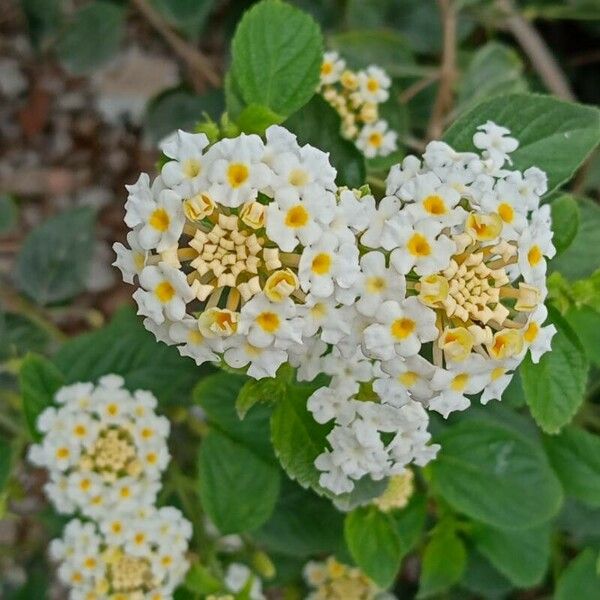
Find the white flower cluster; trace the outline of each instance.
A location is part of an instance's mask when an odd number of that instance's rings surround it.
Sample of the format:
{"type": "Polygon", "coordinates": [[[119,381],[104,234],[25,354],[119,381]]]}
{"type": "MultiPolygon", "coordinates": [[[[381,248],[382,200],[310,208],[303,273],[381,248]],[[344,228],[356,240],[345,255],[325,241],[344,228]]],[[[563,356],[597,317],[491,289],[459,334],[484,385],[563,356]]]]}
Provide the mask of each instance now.
{"type": "Polygon", "coordinates": [[[38,417],[37,428],[44,435],[41,443],[32,445],[29,450],[29,458],[32,463],[48,470],[49,480],[45,487],[46,494],[59,513],[67,514],[77,511],[90,518],[102,518],[108,515],[127,513],[142,506],[152,506],[160,486],[160,478],[169,461],[169,455],[166,441],[170,428],[168,419],[155,413],[156,399],[150,392],[138,390],[132,394],[123,387],[123,379],[115,374],[101,377],[96,387],[91,383],[78,383],[61,388],[54,396],[58,407],[48,407],[38,417]]]}
{"type": "MultiPolygon", "coordinates": [[[[429,444],[427,408],[447,417],[450,412],[467,408],[477,393],[482,403],[499,398],[528,350],[534,362],[549,349],[554,327],[545,325],[546,259],[554,255],[549,207],[539,205],[546,188],[546,175],[534,166],[521,173],[506,166],[518,144],[507,129],[488,122],[480,127],[472,140],[480,152],[458,152],[443,142],[431,141],[421,159],[410,155],[388,172],[386,196],[378,203],[365,187],[358,191],[335,187],[335,173],[325,153],[309,146],[299,146],[293,134],[276,125],[267,130],[265,144],[256,135],[220,140],[206,151],[206,136],[179,132],[161,146],[170,159],[152,185],[145,174],[131,188],[126,208],[131,250],[117,244],[117,263],[130,283],[137,277],[141,287],[134,293],[147,327],[161,340],[178,346],[180,352],[200,362],[222,360],[256,378],[272,376],[285,361],[298,368],[298,378],[312,380],[320,372],[332,377],[328,387],[317,390],[307,404],[318,423],[331,423],[327,449],[316,459],[321,485],[336,493],[350,492],[358,479],[401,475],[408,463],[423,465],[434,457],[439,446],[429,444]]],[[[344,68],[334,61],[334,71],[344,68]]]]}
{"type": "MultiPolygon", "coordinates": [[[[321,562],[312,561],[306,564],[304,570],[304,577],[311,590],[305,600],[374,600],[380,597],[380,589],[359,569],[355,567],[350,567],[338,561],[332,556],[321,562]]],[[[392,599],[395,597],[387,594],[385,598],[392,599]]]]}
{"type": "Polygon", "coordinates": [[[453,411],[466,409],[476,393],[483,404],[500,397],[529,349],[534,363],[549,349],[555,326],[542,326],[546,318],[546,258],[554,256],[549,206],[539,206],[540,197],[546,190],[546,175],[534,166],[523,173],[505,168],[518,144],[509,131],[490,122],[480,127],[473,140],[482,153],[457,152],[443,142],[430,142],[421,161],[412,155],[391,169],[387,181],[387,196],[376,206],[369,206],[367,228],[358,241],[368,250],[360,257],[360,275],[348,294],[354,300],[346,309],[346,330],[330,353],[316,342],[298,376],[310,379],[320,371],[332,377],[329,387],[318,389],[307,403],[317,421],[335,423],[327,439],[331,447],[316,459],[321,485],[338,494],[352,490],[355,481],[368,474],[375,479],[397,474],[411,461],[422,465],[434,456],[438,446],[428,446],[426,407],[447,417],[453,411]]]}
{"type": "Polygon", "coordinates": [[[344,326],[339,308],[354,300],[347,293],[359,277],[359,252],[355,237],[374,198],[360,199],[357,192],[336,193],[335,171],[325,153],[308,145],[300,146],[292,133],[275,125],[266,131],[266,144],[256,134],[218,141],[205,152],[206,135],[178,132],[161,146],[170,159],[152,184],[145,173],[129,190],[125,221],[132,229],[128,235],[129,248],[115,243],[116,265],[121,269],[125,281],[140,283],[134,295],[147,328],[161,341],[177,345],[181,355],[193,357],[198,364],[223,360],[233,368],[246,368],[249,375],[256,378],[274,376],[279,366],[304,349],[303,339],[319,332],[325,341],[334,344],[344,326]]]}
{"type": "Polygon", "coordinates": [[[105,517],[95,522],[83,522],[78,519],[71,520],[65,527],[62,538],[53,540],[49,550],[51,558],[60,563],[58,570],[59,579],[70,588],[70,599],[75,600],[166,600],[172,599],[174,590],[182,581],[188,568],[188,563],[185,556],[192,531],[190,524],[177,509],[170,507],[152,508],[141,510],[126,517],[105,517]]]}
{"type": "Polygon", "coordinates": [[[321,68],[319,91],[327,102],[337,111],[341,118],[341,132],[344,137],[353,141],[358,149],[368,158],[388,155],[397,149],[397,133],[390,129],[387,121],[379,117],[379,105],[388,99],[391,81],[383,69],[376,66],[370,66],[364,70],[354,71],[346,67],[346,63],[337,52],[327,52],[324,56],[321,68]]]}
{"type": "Polygon", "coordinates": [[[191,525],[177,509],[170,507],[156,508],[154,504],[161,485],[160,478],[169,461],[167,445],[170,421],[154,412],[158,401],[150,392],[139,390],[132,393],[125,389],[123,377],[106,374],[97,383],[79,383],[63,387],[55,395],[56,407],[48,407],[38,417],[37,428],[43,435],[42,441],[29,448],[29,460],[35,465],[45,467],[50,475],[44,490],[57,511],[64,514],[77,513],[94,520],[85,522],[75,517],[66,525],[62,539],[53,540],[50,547],[50,556],[61,563],[58,570],[59,578],[69,587],[71,600],[168,600],[185,575],[188,565],[185,556],[192,531],[191,525]]]}

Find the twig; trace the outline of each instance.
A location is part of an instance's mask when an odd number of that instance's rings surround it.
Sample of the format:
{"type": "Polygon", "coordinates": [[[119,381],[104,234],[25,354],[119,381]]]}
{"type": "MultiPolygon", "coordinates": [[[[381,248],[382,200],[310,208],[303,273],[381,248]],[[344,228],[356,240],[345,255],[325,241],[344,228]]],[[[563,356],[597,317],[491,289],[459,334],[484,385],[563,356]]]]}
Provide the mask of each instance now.
{"type": "Polygon", "coordinates": [[[166,24],[159,13],[145,0],[132,0],[132,3],[145,18],[172,48],[179,57],[185,62],[187,67],[190,72],[194,88],[198,91],[202,91],[202,81],[205,80],[213,86],[218,87],[221,82],[221,78],[209,60],[202,52],[185,41],[166,24]]]}
{"type": "Polygon", "coordinates": [[[511,0],[497,0],[497,5],[506,15],[506,27],[515,38],[529,59],[532,65],[546,86],[553,94],[562,99],[572,101],[576,99],[568,81],[541,35],[515,8],[511,0]]]}
{"type": "Polygon", "coordinates": [[[454,0],[438,0],[443,29],[443,37],[442,60],[439,75],[439,86],[427,132],[427,139],[439,138],[443,131],[445,115],[451,110],[453,99],[453,88],[456,75],[456,24],[457,18],[454,0]]]}
{"type": "Polygon", "coordinates": [[[400,103],[406,104],[419,93],[437,80],[438,80],[441,72],[437,71],[417,81],[409,86],[398,95],[398,99],[400,103]]]}

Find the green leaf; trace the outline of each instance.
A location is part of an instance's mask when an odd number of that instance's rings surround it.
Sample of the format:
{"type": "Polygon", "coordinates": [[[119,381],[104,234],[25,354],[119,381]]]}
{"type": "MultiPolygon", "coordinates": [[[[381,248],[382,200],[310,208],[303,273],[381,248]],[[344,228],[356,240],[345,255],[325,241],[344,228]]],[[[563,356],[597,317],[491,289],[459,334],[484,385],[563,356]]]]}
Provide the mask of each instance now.
{"type": "Polygon", "coordinates": [[[490,41],[478,49],[473,55],[460,84],[458,99],[459,111],[463,111],[488,98],[502,94],[521,92],[527,91],[527,85],[523,77],[523,63],[516,51],[505,45],[495,41],[490,41]]]}
{"type": "Polygon", "coordinates": [[[13,230],[17,223],[18,219],[18,211],[17,206],[13,198],[8,195],[0,195],[0,236],[10,232],[13,230]]]}
{"type": "Polygon", "coordinates": [[[273,511],[279,492],[279,472],[275,466],[265,461],[250,449],[213,429],[202,441],[199,458],[199,484],[200,496],[203,508],[222,534],[239,533],[254,530],[267,521],[273,511]]]}
{"type": "Polygon", "coordinates": [[[537,166],[548,174],[549,192],[568,180],[600,141],[600,111],[593,107],[565,102],[552,97],[532,94],[513,94],[497,97],[483,102],[458,118],[443,136],[445,141],[458,151],[475,151],[472,138],[478,126],[490,120],[511,130],[511,135],[519,141],[519,148],[511,154],[514,168],[524,170],[532,166],[537,166]]]}
{"type": "Polygon", "coordinates": [[[298,557],[308,557],[315,554],[334,554],[344,549],[343,532],[343,515],[333,507],[330,501],[302,488],[285,477],[282,482],[281,493],[271,518],[260,529],[253,533],[253,538],[268,551],[298,557]]]}
{"type": "Polygon", "coordinates": [[[9,443],[0,438],[0,494],[3,492],[9,477],[10,473],[12,453],[9,443]]]}
{"type": "Polygon", "coordinates": [[[569,324],[576,333],[579,340],[582,345],[588,359],[597,366],[600,366],[600,313],[586,305],[580,308],[571,308],[564,316],[569,324]]]}
{"type": "Polygon", "coordinates": [[[59,0],[20,0],[20,4],[26,18],[30,38],[35,48],[39,50],[45,43],[49,37],[55,34],[59,27],[62,18],[59,0]]]}
{"type": "Polygon", "coordinates": [[[524,588],[535,586],[542,581],[548,568],[550,556],[550,538],[551,530],[548,523],[538,527],[512,531],[501,530],[483,525],[476,525],[473,532],[473,536],[476,548],[487,558],[496,569],[510,580],[515,586],[524,588]]]}
{"type": "Polygon", "coordinates": [[[128,306],[118,311],[107,326],[97,331],[81,335],[64,344],[55,357],[54,362],[64,374],[68,383],[80,381],[93,381],[106,374],[113,373],[123,376],[129,389],[145,389],[153,392],[162,404],[187,403],[193,386],[198,379],[210,369],[203,367],[199,367],[190,359],[181,357],[176,348],[157,342],[153,334],[145,330],[141,321],[128,306]]]}
{"type": "Polygon", "coordinates": [[[391,76],[400,76],[415,73],[419,69],[405,38],[396,32],[384,30],[380,31],[352,31],[340,33],[329,37],[329,45],[339,52],[348,65],[355,69],[365,68],[371,65],[376,65],[383,69],[391,76]]]}
{"type": "Polygon", "coordinates": [[[198,563],[194,563],[187,573],[184,583],[185,588],[194,593],[208,595],[223,591],[223,586],[220,580],[216,577],[205,567],[198,563]]]}
{"type": "Polygon", "coordinates": [[[521,379],[526,401],[535,420],[546,433],[556,433],[571,420],[584,399],[589,364],[580,343],[569,325],[555,310],[551,310],[550,317],[558,331],[552,340],[552,350],[541,357],[539,363],[534,364],[528,354],[520,367],[521,379]]]}
{"type": "Polygon", "coordinates": [[[420,578],[418,598],[425,598],[433,596],[447,589],[460,581],[466,569],[467,563],[467,553],[463,542],[457,535],[453,528],[443,524],[435,529],[431,539],[424,550],[421,574],[420,578]]]}
{"type": "Polygon", "coordinates": [[[588,277],[595,272],[600,264],[600,207],[592,200],[585,198],[579,200],[580,217],[578,230],[571,244],[561,255],[550,262],[550,270],[559,272],[571,281],[588,277]]]}
{"type": "Polygon", "coordinates": [[[342,137],[340,131],[341,122],[338,114],[321,96],[315,96],[306,106],[286,121],[285,126],[296,134],[300,143],[308,143],[330,154],[330,160],[332,164],[338,171],[336,181],[338,185],[345,185],[349,187],[359,188],[365,181],[365,168],[363,156],[354,144],[342,137]]]}
{"type": "Polygon", "coordinates": [[[315,460],[323,451],[326,446],[326,437],[332,426],[317,423],[306,407],[307,400],[314,390],[310,387],[295,386],[290,388],[287,395],[275,406],[271,419],[271,438],[275,453],[283,468],[291,479],[295,480],[303,487],[310,487],[321,495],[327,492],[319,486],[319,472],[314,465],[315,460]]]}
{"type": "Polygon", "coordinates": [[[489,561],[478,552],[469,552],[467,568],[460,585],[485,600],[504,600],[513,587],[511,583],[489,563],[489,561]]]}
{"type": "Polygon", "coordinates": [[[580,216],[578,203],[572,195],[565,194],[554,200],[551,204],[553,238],[552,240],[558,254],[562,254],[572,243],[578,231],[580,216]]]}
{"type": "Polygon", "coordinates": [[[394,510],[389,513],[395,523],[395,527],[400,541],[401,549],[401,557],[406,556],[417,544],[423,532],[425,525],[427,513],[427,501],[424,494],[415,493],[412,496],[409,503],[405,508],[394,510]]]}
{"type": "Polygon", "coordinates": [[[215,0],[152,0],[154,5],[166,18],[170,23],[185,34],[189,38],[194,41],[198,39],[204,27],[208,17],[215,4],[215,0]]]}
{"type": "Polygon", "coordinates": [[[259,380],[249,379],[240,390],[235,403],[236,410],[240,419],[244,419],[248,411],[257,403],[262,403],[275,404],[286,392],[286,384],[283,378],[264,378],[259,380]]]}
{"type": "Polygon", "coordinates": [[[43,305],[69,299],[84,289],[86,278],[88,274],[93,245],[94,212],[88,207],[70,209],[47,220],[30,232],[25,239],[17,257],[15,274],[18,287],[37,303],[43,305]]]}
{"type": "Polygon", "coordinates": [[[249,134],[253,133],[262,135],[269,126],[275,124],[280,124],[283,120],[282,116],[274,112],[269,108],[265,106],[256,104],[251,104],[242,110],[237,119],[236,122],[242,132],[249,134]]]}
{"type": "Polygon", "coordinates": [[[145,119],[145,131],[152,141],[156,143],[177,129],[183,129],[189,131],[193,130],[195,124],[202,120],[205,113],[214,118],[218,118],[224,107],[223,95],[221,91],[212,91],[200,96],[180,88],[168,90],[151,100],[147,108],[145,119]]]}
{"type": "Polygon", "coordinates": [[[402,546],[395,525],[394,521],[390,515],[380,511],[374,506],[357,508],[347,515],[344,524],[344,534],[347,545],[354,560],[359,568],[382,588],[386,588],[392,584],[399,568],[402,552],[402,546]]]}
{"type": "Polygon", "coordinates": [[[59,370],[48,360],[40,355],[28,354],[22,362],[19,377],[20,388],[23,405],[23,411],[32,437],[37,440],[41,437],[37,432],[36,423],[39,414],[46,408],[53,404],[54,396],[57,391],[64,383],[63,377],[59,370]]]}
{"type": "Polygon", "coordinates": [[[123,33],[125,12],[123,8],[111,2],[99,0],[82,7],[78,10],[64,29],[56,44],[56,52],[61,62],[68,70],[77,75],[89,73],[109,60],[117,53],[123,33]]]}
{"type": "Polygon", "coordinates": [[[562,484],[567,495],[574,497],[593,507],[600,507],[600,436],[573,426],[568,426],[558,436],[545,436],[544,443],[549,459],[562,484]]]}
{"type": "Polygon", "coordinates": [[[0,360],[6,359],[12,357],[22,356],[29,351],[34,351],[43,352],[48,345],[50,340],[49,335],[36,324],[28,318],[18,313],[2,313],[0,310],[0,360]]]}
{"type": "Polygon", "coordinates": [[[210,425],[225,434],[239,444],[252,449],[254,453],[272,464],[276,464],[269,438],[269,427],[270,409],[266,406],[256,406],[242,422],[236,411],[235,404],[237,398],[248,377],[225,372],[218,372],[202,379],[195,388],[193,394],[194,402],[202,406],[206,413],[210,425]]]}
{"type": "Polygon", "coordinates": [[[435,440],[442,445],[438,457],[430,464],[432,486],[452,507],[472,518],[501,529],[516,529],[534,527],[548,520],[559,511],[562,500],[562,492],[560,484],[550,467],[545,456],[535,443],[507,426],[473,418],[448,427],[435,440]]]}
{"type": "Polygon", "coordinates": [[[554,598],[554,600],[590,600],[597,597],[600,586],[600,577],[597,572],[596,567],[598,552],[590,548],[582,551],[568,566],[562,574],[558,581],[554,598]]]}
{"type": "Polygon", "coordinates": [[[312,18],[298,9],[278,0],[262,0],[245,13],[238,26],[232,42],[232,57],[231,72],[246,104],[262,104],[278,114],[287,116],[299,109],[312,97],[318,84],[323,52],[323,40],[318,26],[312,18]]]}

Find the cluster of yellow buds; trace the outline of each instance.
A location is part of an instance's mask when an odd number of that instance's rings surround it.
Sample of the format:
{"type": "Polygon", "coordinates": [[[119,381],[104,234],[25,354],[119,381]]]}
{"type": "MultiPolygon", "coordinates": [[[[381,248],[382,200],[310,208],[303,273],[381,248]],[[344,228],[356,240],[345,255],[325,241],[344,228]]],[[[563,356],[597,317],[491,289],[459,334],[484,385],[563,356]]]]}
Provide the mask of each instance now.
{"type": "Polygon", "coordinates": [[[363,70],[354,71],[346,67],[345,61],[335,52],[326,52],[322,63],[319,90],[323,97],[338,113],[341,119],[341,132],[344,137],[354,142],[358,149],[368,158],[379,156],[386,156],[397,149],[397,134],[389,128],[387,121],[380,118],[379,105],[388,100],[391,81],[383,69],[376,66],[370,66],[363,70]]]}

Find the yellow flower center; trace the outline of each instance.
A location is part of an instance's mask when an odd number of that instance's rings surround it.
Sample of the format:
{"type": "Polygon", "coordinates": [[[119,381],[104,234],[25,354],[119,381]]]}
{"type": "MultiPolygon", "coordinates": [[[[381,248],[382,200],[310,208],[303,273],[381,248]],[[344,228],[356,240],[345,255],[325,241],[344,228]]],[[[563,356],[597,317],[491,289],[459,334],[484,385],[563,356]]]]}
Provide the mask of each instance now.
{"type": "Polygon", "coordinates": [[[333,65],[331,62],[327,61],[323,63],[321,67],[321,75],[325,76],[330,75],[333,71],[333,65]]]}
{"type": "Polygon", "coordinates": [[[513,222],[514,218],[514,209],[510,204],[506,203],[501,203],[498,207],[498,213],[501,218],[504,222],[509,224],[513,222]]]}
{"type": "Polygon", "coordinates": [[[373,276],[368,278],[366,284],[366,288],[369,293],[378,294],[382,292],[386,289],[387,285],[385,278],[378,276],[373,276]]]}
{"type": "Polygon", "coordinates": [[[266,311],[261,313],[256,317],[256,321],[259,326],[263,330],[268,333],[275,333],[279,329],[280,323],[280,317],[275,313],[266,311]]]}
{"type": "Polygon", "coordinates": [[[412,256],[419,257],[425,257],[431,255],[431,247],[426,237],[419,233],[414,233],[408,241],[407,248],[409,252],[412,256]]]}
{"type": "Polygon", "coordinates": [[[468,383],[470,378],[467,373],[458,373],[452,380],[450,386],[453,391],[460,392],[464,391],[468,383]]]}
{"type": "Polygon", "coordinates": [[[171,283],[167,281],[163,281],[156,286],[155,290],[155,294],[161,303],[167,303],[171,301],[175,295],[175,290],[171,283]]]}
{"type": "Polygon", "coordinates": [[[309,213],[303,205],[299,204],[292,207],[287,211],[285,219],[285,226],[292,228],[299,228],[304,227],[307,223],[309,219],[309,213]]]}
{"type": "Polygon", "coordinates": [[[305,170],[299,169],[294,169],[290,172],[288,181],[291,185],[299,187],[307,184],[309,180],[308,174],[305,170]]]}
{"type": "Polygon", "coordinates": [[[149,221],[150,226],[157,230],[157,231],[164,232],[168,230],[170,223],[170,219],[169,215],[166,210],[162,208],[158,208],[152,212],[149,221]]]}
{"type": "Polygon", "coordinates": [[[406,318],[399,318],[394,321],[391,325],[391,333],[393,337],[397,340],[403,340],[407,338],[415,331],[416,327],[416,323],[412,319],[406,318]]]}
{"type": "Polygon", "coordinates": [[[332,259],[330,254],[324,253],[320,253],[314,256],[312,261],[311,268],[312,272],[318,275],[324,275],[328,274],[331,268],[332,263],[332,259]]]}
{"type": "Polygon", "coordinates": [[[423,202],[423,206],[425,211],[430,214],[436,216],[443,215],[447,213],[447,208],[445,203],[443,199],[438,195],[430,195],[425,198],[423,202]]]}
{"type": "Polygon", "coordinates": [[[410,371],[406,371],[399,376],[398,379],[401,384],[408,388],[412,387],[418,380],[420,376],[416,372],[410,371]]]}
{"type": "Polygon", "coordinates": [[[379,148],[382,145],[383,141],[383,136],[381,132],[374,132],[369,135],[369,144],[375,148],[379,148]]]}
{"type": "Polygon", "coordinates": [[[527,256],[529,264],[534,267],[538,265],[542,261],[543,257],[542,251],[538,245],[533,245],[530,249],[527,256]]]}
{"type": "Polygon", "coordinates": [[[535,322],[532,321],[528,326],[524,332],[523,337],[526,342],[530,344],[537,338],[539,331],[539,325],[535,322]]]}
{"type": "Polygon", "coordinates": [[[249,170],[247,166],[243,163],[233,163],[228,167],[227,174],[227,178],[229,183],[232,188],[237,188],[241,186],[245,183],[249,176],[249,170]]]}
{"type": "Polygon", "coordinates": [[[193,159],[189,159],[184,162],[183,167],[183,171],[186,176],[191,179],[199,175],[201,171],[201,164],[199,160],[193,159]]]}
{"type": "Polygon", "coordinates": [[[367,81],[367,85],[366,86],[369,92],[373,93],[379,90],[380,86],[379,82],[377,79],[373,78],[369,78],[367,81]]]}

